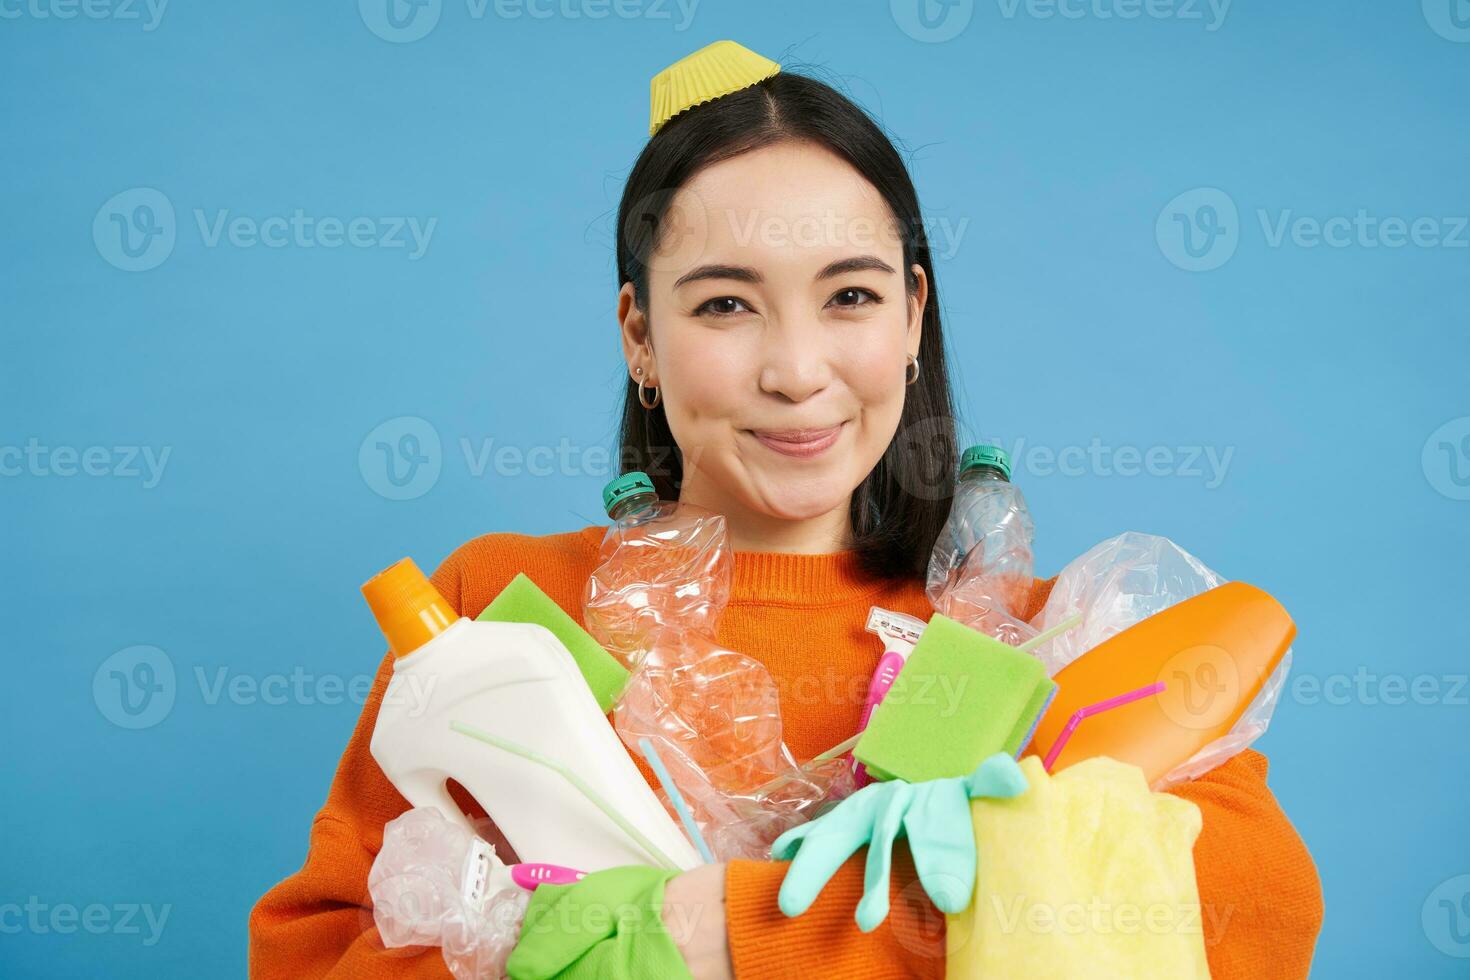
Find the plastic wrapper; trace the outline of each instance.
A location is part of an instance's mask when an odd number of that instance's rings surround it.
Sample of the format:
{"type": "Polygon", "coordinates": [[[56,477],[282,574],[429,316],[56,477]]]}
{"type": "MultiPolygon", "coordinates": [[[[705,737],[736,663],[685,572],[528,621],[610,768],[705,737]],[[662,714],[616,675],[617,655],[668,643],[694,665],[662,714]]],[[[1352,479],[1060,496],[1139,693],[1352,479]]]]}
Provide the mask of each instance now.
{"type": "MultiPolygon", "coordinates": [[[[1031,624],[1043,631],[1080,612],[1082,624],[1042,645],[1037,654],[1053,676],[1077,658],[1109,638],[1176,603],[1223,584],[1226,580],[1167,538],[1136,532],[1128,532],[1104,541],[1070,563],[1057,578],[1047,602],[1031,624]]],[[[1233,757],[1265,733],[1283,690],[1292,660],[1289,649],[1250,705],[1227,733],[1166,774],[1153,788],[1159,790],[1198,777],[1233,757]]]]}
{"type": "Polygon", "coordinates": [[[516,943],[530,895],[510,882],[509,873],[490,845],[447,819],[433,806],[411,809],[385,825],[382,846],[367,877],[375,919],[385,947],[439,946],[450,972],[459,980],[497,980],[504,976],[505,964],[516,943]]]}
{"type": "Polygon", "coordinates": [[[1017,646],[1037,633],[1021,617],[1032,588],[1034,525],[1020,488],[1000,479],[970,479],[959,481],[947,522],[934,544],[926,576],[926,592],[936,611],[994,638],[1017,646]]]}
{"type": "Polygon", "coordinates": [[[1249,746],[1267,731],[1272,715],[1284,689],[1292,661],[1292,652],[1288,649],[1277,666],[1250,705],[1228,734],[1210,743],[1188,760],[1175,767],[1159,780],[1155,789],[1162,789],[1197,778],[1211,770],[1249,746]]]}
{"type": "Polygon", "coordinates": [[[771,842],[789,827],[811,818],[825,801],[851,793],[854,777],[842,759],[801,766],[783,743],[778,685],[757,660],[723,647],[715,639],[718,620],[728,599],[733,565],[723,517],[692,506],[663,501],[624,516],[609,528],[585,595],[584,618],[589,633],[635,672],[614,710],[614,726],[626,745],[638,756],[641,737],[651,740],[717,860],[764,859],[771,842]]]}
{"type": "Polygon", "coordinates": [[[1183,600],[1223,584],[1225,580],[1167,538],[1135,532],[1127,532],[1100,543],[1069,563],[1058,576],[1043,608],[1033,620],[1033,625],[1044,630],[1079,612],[1084,617],[1080,625],[1043,645],[1039,655],[1052,676],[1090,649],[1135,624],[1183,600]]]}

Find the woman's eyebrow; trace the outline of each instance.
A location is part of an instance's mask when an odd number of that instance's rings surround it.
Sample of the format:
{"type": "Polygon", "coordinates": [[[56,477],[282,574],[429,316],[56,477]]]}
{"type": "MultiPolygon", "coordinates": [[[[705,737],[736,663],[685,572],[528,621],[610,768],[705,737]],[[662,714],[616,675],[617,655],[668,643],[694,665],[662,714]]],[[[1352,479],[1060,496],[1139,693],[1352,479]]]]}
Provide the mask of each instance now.
{"type": "Polygon", "coordinates": [[[675,289],[692,282],[708,279],[729,279],[756,284],[763,281],[758,271],[750,267],[719,264],[708,264],[697,267],[679,278],[673,285],[675,289]]]}
{"type": "Polygon", "coordinates": [[[873,271],[894,274],[895,270],[887,263],[873,255],[863,255],[838,260],[831,263],[820,271],[816,277],[820,280],[860,271],[873,271]]]}
{"type": "MultiPolygon", "coordinates": [[[[763,279],[759,272],[752,267],[721,264],[707,264],[695,268],[682,276],[672,285],[676,289],[692,282],[709,279],[727,279],[755,284],[759,284],[763,279]]],[[[824,267],[815,277],[819,281],[858,271],[874,271],[891,274],[896,271],[887,263],[874,255],[861,255],[837,260],[824,267]]]]}

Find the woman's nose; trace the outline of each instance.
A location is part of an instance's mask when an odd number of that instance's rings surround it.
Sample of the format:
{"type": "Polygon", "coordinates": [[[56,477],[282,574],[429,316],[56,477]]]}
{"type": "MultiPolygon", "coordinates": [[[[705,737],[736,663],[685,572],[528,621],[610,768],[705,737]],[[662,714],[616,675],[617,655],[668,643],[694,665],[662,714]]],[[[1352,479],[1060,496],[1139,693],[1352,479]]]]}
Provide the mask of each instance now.
{"type": "Polygon", "coordinates": [[[760,386],[763,391],[784,396],[794,402],[803,401],[827,387],[832,379],[832,352],[829,348],[830,339],[824,325],[809,320],[801,322],[786,320],[765,329],[762,336],[763,347],[760,386]]]}

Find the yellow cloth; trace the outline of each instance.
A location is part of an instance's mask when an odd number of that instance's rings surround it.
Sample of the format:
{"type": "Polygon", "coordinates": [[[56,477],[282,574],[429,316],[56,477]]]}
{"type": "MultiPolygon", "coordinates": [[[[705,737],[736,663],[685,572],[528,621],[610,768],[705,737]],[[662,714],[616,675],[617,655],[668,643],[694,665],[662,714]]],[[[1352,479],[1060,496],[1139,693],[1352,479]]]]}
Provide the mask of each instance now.
{"type": "Polygon", "coordinates": [[[948,917],[946,976],[950,980],[1013,977],[1041,980],[1166,978],[1181,980],[1209,977],[1191,848],[1202,826],[1198,807],[1178,797],[1150,792],[1140,769],[1105,757],[1088,759],[1050,777],[1034,755],[1020,762],[1030,787],[1023,795],[1007,800],[977,799],[971,803],[979,862],[974,901],[963,913],[948,917]]]}

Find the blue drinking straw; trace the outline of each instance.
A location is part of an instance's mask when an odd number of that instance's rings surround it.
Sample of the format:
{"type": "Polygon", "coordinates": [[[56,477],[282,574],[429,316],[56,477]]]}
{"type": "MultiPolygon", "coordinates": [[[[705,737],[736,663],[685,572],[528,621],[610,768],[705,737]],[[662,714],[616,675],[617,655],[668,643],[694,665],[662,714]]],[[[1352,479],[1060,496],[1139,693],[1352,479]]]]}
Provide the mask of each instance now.
{"type": "Polygon", "coordinates": [[[638,743],[641,750],[672,804],[686,831],[706,863],[714,863],[715,858],[695,823],[687,803],[682,794],[674,783],[655,748],[648,737],[641,737],[638,743]]]}

